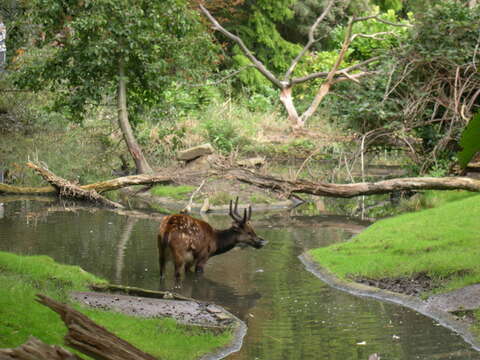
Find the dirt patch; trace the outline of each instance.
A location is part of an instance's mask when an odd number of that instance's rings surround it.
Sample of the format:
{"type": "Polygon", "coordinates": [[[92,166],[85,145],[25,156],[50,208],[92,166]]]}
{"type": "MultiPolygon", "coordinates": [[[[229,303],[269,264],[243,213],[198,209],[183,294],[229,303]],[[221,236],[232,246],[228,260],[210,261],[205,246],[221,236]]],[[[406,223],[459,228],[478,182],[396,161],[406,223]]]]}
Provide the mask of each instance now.
{"type": "Polygon", "coordinates": [[[420,273],[412,277],[391,278],[373,279],[362,277],[353,277],[351,279],[359,283],[398,293],[414,296],[419,296],[424,293],[432,290],[439,285],[431,279],[426,273],[420,273]]]}
{"type": "Polygon", "coordinates": [[[239,320],[219,306],[200,302],[146,298],[142,297],[90,292],[73,292],[71,295],[72,299],[76,301],[94,308],[118,311],[133,316],[154,318],[165,317],[173,318],[184,324],[208,327],[225,327],[233,324],[239,320]]]}

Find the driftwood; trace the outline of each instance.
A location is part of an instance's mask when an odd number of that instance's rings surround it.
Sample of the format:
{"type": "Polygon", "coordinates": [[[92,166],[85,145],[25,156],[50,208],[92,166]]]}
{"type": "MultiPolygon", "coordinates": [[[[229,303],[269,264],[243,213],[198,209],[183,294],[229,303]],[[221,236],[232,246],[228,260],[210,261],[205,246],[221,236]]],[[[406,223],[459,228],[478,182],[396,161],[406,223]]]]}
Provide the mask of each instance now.
{"type": "Polygon", "coordinates": [[[403,178],[391,179],[372,183],[366,182],[362,183],[342,184],[336,184],[317,182],[313,182],[305,180],[290,181],[270,176],[262,175],[256,173],[248,170],[236,170],[229,173],[238,180],[247,183],[263,188],[266,188],[288,194],[299,193],[309,194],[318,196],[348,198],[359,196],[390,193],[395,191],[418,190],[452,190],[457,189],[466,190],[474,192],[480,192],[480,180],[464,177],[445,177],[435,178],[431,177],[413,178],[403,178]]]}
{"type": "Polygon", "coordinates": [[[82,358],[59,346],[46,344],[34,337],[30,337],[26,343],[16,348],[8,349],[0,349],[0,360],[82,360],[82,358]]]}
{"type": "Polygon", "coordinates": [[[46,296],[38,294],[38,302],[48,307],[59,314],[68,329],[68,333],[65,337],[65,341],[67,345],[95,359],[104,360],[155,360],[156,358],[136,348],[132,345],[97,324],[83,314],[68,306],[58,302],[46,296]]]}
{"type": "MultiPolygon", "coordinates": [[[[86,185],[78,186],[80,189],[87,190],[94,190],[99,193],[102,193],[130,186],[137,185],[164,184],[170,184],[174,182],[174,178],[170,176],[160,175],[144,175],[135,175],[122,177],[86,185]]],[[[15,195],[24,195],[28,194],[39,195],[52,195],[56,193],[56,189],[52,186],[40,187],[22,187],[9,185],[0,183],[0,195],[4,194],[15,195]]]]}
{"type": "Polygon", "coordinates": [[[107,207],[116,208],[124,208],[124,206],[120,204],[107,199],[94,190],[87,190],[80,188],[80,187],[69,182],[64,179],[57,176],[48,170],[28,161],[27,166],[33,169],[55,188],[59,196],[63,198],[70,198],[98,203],[107,207]]]}
{"type": "Polygon", "coordinates": [[[134,287],[112,284],[93,284],[89,286],[93,291],[100,292],[105,292],[120,293],[135,296],[143,297],[148,298],[165,299],[169,299],[183,301],[188,301],[199,302],[199,301],[179,294],[173,293],[166,291],[157,291],[134,287]]]}

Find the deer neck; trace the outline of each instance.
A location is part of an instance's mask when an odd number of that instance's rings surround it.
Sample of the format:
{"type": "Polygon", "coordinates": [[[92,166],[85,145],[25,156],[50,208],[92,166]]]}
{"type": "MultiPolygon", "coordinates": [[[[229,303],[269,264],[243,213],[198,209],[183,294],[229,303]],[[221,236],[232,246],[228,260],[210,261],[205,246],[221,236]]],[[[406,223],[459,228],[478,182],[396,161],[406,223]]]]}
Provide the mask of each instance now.
{"type": "Polygon", "coordinates": [[[215,234],[216,242],[216,251],[211,255],[213,256],[217,255],[222,254],[234,248],[237,243],[237,233],[231,228],[223,230],[214,230],[215,234]]]}

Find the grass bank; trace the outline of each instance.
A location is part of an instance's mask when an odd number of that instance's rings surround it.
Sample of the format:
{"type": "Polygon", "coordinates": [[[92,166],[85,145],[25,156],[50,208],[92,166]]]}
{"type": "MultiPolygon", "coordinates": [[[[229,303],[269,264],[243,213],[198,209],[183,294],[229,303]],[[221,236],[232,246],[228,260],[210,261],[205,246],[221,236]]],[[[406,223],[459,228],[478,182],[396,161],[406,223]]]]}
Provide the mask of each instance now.
{"type": "Polygon", "coordinates": [[[310,251],[316,261],[342,278],[361,276],[373,278],[411,276],[424,272],[434,279],[440,280],[438,291],[447,291],[480,282],[480,244],[479,240],[480,226],[478,219],[480,212],[480,195],[465,197],[460,193],[457,200],[445,203],[441,201],[438,207],[405,214],[379,221],[348,242],[310,251]]]}
{"type": "MultiPolygon", "coordinates": [[[[442,293],[480,282],[480,223],[479,219],[480,209],[480,195],[463,192],[428,192],[422,201],[424,206],[432,208],[401,215],[376,222],[360,234],[347,242],[317,249],[311,250],[310,254],[316,262],[342,279],[363,278],[375,279],[413,277],[419,274],[427,274],[436,286],[432,291],[423,295],[428,296],[434,293],[442,293]]],[[[480,311],[476,310],[475,316],[478,325],[480,318],[480,311]]]]}
{"type": "MultiPolygon", "coordinates": [[[[41,293],[64,302],[70,302],[67,295],[71,291],[85,291],[90,283],[105,282],[101,279],[75,266],[60,265],[47,256],[21,256],[0,251],[0,281],[2,288],[0,295],[0,348],[15,347],[25,342],[31,334],[49,344],[63,344],[66,328],[58,315],[46,307],[34,301],[35,294],[41,293]]],[[[149,319],[135,318],[119,313],[88,309],[73,303],[74,307],[117,335],[143,350],[163,359],[194,359],[219,347],[228,344],[233,335],[228,331],[218,334],[203,329],[181,325],[170,319],[149,319]]]]}

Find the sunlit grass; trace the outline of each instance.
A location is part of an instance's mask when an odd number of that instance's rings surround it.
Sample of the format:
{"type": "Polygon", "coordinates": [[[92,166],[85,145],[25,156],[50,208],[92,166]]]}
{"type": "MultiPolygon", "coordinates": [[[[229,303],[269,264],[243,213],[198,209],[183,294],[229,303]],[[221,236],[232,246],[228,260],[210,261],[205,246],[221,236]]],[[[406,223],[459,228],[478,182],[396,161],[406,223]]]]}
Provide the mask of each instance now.
{"type": "MultiPolygon", "coordinates": [[[[39,256],[25,257],[0,251],[0,280],[2,287],[0,294],[0,348],[17,346],[25,342],[31,334],[49,344],[63,344],[63,338],[66,333],[66,328],[56,313],[33,300],[38,292],[64,302],[69,302],[68,293],[75,290],[85,291],[89,283],[104,281],[75,266],[60,265],[47,256],[39,256]]],[[[180,325],[171,319],[147,319],[135,318],[119,313],[88,309],[78,305],[72,305],[100,324],[139,348],[163,359],[193,359],[229,342],[232,336],[230,331],[217,334],[199,328],[180,325]]]]}
{"type": "MultiPolygon", "coordinates": [[[[402,215],[377,222],[348,242],[310,251],[314,259],[320,264],[343,278],[361,276],[375,278],[409,276],[424,272],[434,279],[441,280],[443,285],[441,291],[456,289],[468,285],[480,282],[480,222],[478,218],[480,211],[480,195],[475,195],[447,203],[435,208],[402,215]]],[[[458,194],[453,197],[464,197],[458,194]]]]}
{"type": "Polygon", "coordinates": [[[167,197],[178,200],[188,199],[188,194],[195,190],[195,187],[184,185],[177,186],[169,185],[157,185],[150,190],[151,194],[162,197],[167,197]]]}

